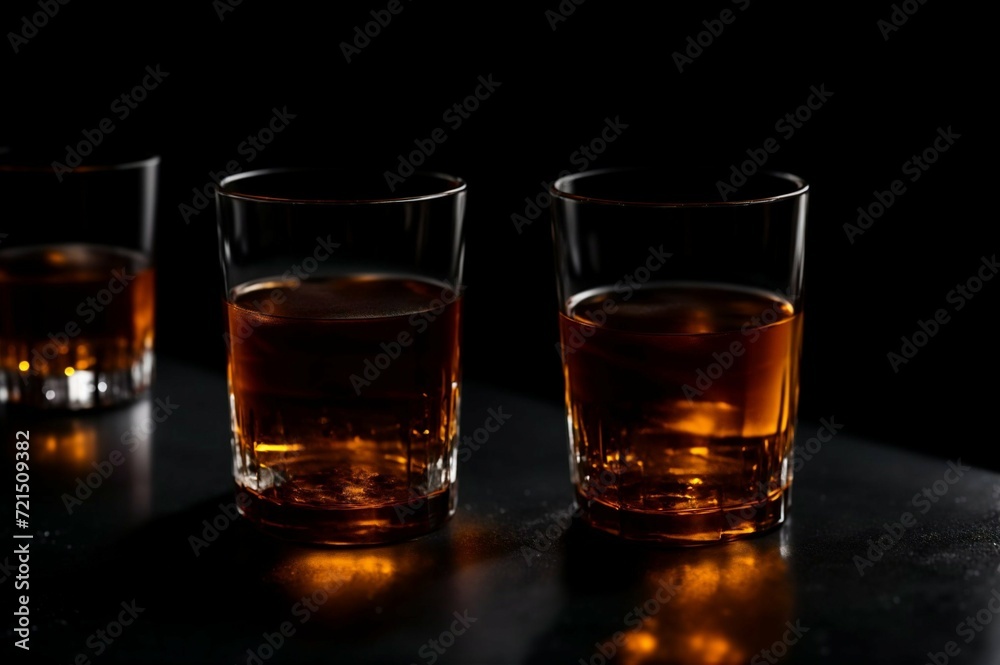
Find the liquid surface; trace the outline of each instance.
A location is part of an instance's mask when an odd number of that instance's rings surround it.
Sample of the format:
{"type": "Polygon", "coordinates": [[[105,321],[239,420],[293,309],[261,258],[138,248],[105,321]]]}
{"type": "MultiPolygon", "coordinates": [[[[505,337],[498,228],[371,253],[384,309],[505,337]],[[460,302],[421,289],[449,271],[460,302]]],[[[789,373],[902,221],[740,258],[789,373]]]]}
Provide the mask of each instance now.
{"type": "Polygon", "coordinates": [[[417,529],[443,517],[427,511],[437,496],[448,496],[454,481],[459,389],[459,338],[461,299],[447,285],[403,277],[352,276],[301,281],[263,280],[237,287],[228,309],[230,345],[229,377],[232,396],[237,482],[255,498],[252,515],[280,530],[284,525],[299,531],[304,538],[329,542],[377,541],[393,530],[417,529]]]}
{"type": "MultiPolygon", "coordinates": [[[[780,496],[791,480],[788,465],[797,406],[801,318],[787,302],[763,292],[721,285],[652,284],[635,291],[629,300],[609,289],[587,292],[570,301],[570,313],[560,318],[567,405],[571,416],[572,463],[583,503],[593,506],[609,530],[621,529],[622,511],[652,515],[723,514],[751,506],[760,507],[780,496]]],[[[756,529],[754,519],[699,520],[693,532],[685,535],[682,521],[670,522],[678,536],[696,539],[720,539],[728,533],[756,529]]]]}

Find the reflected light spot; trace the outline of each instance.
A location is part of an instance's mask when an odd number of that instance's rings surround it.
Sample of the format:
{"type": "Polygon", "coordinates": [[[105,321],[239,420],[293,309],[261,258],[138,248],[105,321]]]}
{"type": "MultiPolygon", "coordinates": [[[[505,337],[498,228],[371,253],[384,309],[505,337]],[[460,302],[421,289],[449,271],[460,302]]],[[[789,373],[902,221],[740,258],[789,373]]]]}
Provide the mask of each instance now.
{"type": "Polygon", "coordinates": [[[72,367],[66,367],[64,371],[65,375],[68,377],[73,376],[74,372],[75,374],[75,369],[72,367]]]}
{"type": "Polygon", "coordinates": [[[361,593],[368,595],[393,587],[398,575],[404,570],[412,567],[399,557],[380,554],[357,552],[312,552],[298,554],[288,559],[273,572],[275,577],[291,587],[292,593],[305,593],[316,588],[336,589],[345,584],[340,593],[361,593]]]}
{"type": "Polygon", "coordinates": [[[28,371],[30,367],[30,363],[27,361],[21,361],[18,365],[20,371],[24,372],[28,371]]]}
{"type": "Polygon", "coordinates": [[[277,444],[255,443],[254,448],[256,452],[296,452],[304,450],[305,446],[302,444],[277,444]]]}
{"type": "Polygon", "coordinates": [[[658,643],[656,638],[652,633],[645,631],[639,631],[627,635],[625,648],[632,652],[639,654],[647,654],[653,652],[656,648],[658,643]]]}
{"type": "MultiPolygon", "coordinates": [[[[722,402],[706,402],[677,405],[677,413],[673,415],[672,421],[663,423],[665,429],[698,436],[718,437],[735,436],[740,434],[743,428],[743,416],[732,405],[722,402]]],[[[708,456],[708,447],[698,447],[693,450],[704,450],[703,456],[708,456]]]]}
{"type": "Polygon", "coordinates": [[[664,561],[665,567],[654,566],[647,572],[646,583],[651,591],[668,579],[678,585],[677,595],[666,604],[660,614],[646,618],[622,651],[621,665],[636,665],[656,662],[701,663],[745,665],[754,654],[767,647],[786,627],[785,622],[793,618],[793,587],[786,562],[777,547],[744,541],[728,544],[724,550],[707,551],[702,555],[664,561]],[[652,635],[654,643],[639,638],[643,633],[652,635]]]}
{"type": "Polygon", "coordinates": [[[690,653],[700,655],[702,662],[711,663],[740,663],[745,662],[744,653],[729,642],[726,637],[715,633],[694,633],[689,639],[690,653]]]}
{"type": "Polygon", "coordinates": [[[92,442],[84,432],[78,431],[70,435],[68,442],[73,451],[73,457],[78,460],[83,461],[89,459],[92,448],[92,442]]]}
{"type": "Polygon", "coordinates": [[[97,460],[100,452],[99,431],[92,421],[72,418],[59,425],[54,432],[48,433],[40,439],[37,459],[42,464],[63,466],[75,469],[74,474],[84,470],[93,471],[92,463],[97,460]]]}

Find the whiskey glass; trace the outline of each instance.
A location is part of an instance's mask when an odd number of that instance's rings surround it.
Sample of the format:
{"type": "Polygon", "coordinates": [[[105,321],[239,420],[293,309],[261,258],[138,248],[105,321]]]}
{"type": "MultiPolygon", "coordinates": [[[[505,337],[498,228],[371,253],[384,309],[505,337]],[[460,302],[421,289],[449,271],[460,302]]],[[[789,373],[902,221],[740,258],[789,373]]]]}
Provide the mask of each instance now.
{"type": "Polygon", "coordinates": [[[0,217],[0,402],[49,409],[84,409],[130,402],[146,393],[152,382],[154,366],[154,292],[153,239],[159,157],[128,162],[90,163],[71,168],[61,165],[18,160],[16,154],[4,156],[0,164],[0,197],[5,202],[0,217]]]}
{"type": "Polygon", "coordinates": [[[248,172],[223,179],[217,192],[220,247],[224,279],[234,475],[242,514],[259,529],[284,539],[335,545],[377,544],[411,538],[441,526],[454,512],[457,498],[457,448],[460,390],[460,342],[466,184],[456,177],[418,172],[396,186],[390,197],[381,178],[319,169],[285,169],[248,172]]]}
{"type": "Polygon", "coordinates": [[[569,434],[571,475],[583,520],[593,527],[628,539],[687,545],[731,540],[772,529],[784,522],[790,503],[802,333],[804,245],[808,185],[796,176],[781,173],[757,174],[735,193],[718,186],[717,178],[650,168],[591,171],[562,177],[551,188],[562,363],[569,434]]]}

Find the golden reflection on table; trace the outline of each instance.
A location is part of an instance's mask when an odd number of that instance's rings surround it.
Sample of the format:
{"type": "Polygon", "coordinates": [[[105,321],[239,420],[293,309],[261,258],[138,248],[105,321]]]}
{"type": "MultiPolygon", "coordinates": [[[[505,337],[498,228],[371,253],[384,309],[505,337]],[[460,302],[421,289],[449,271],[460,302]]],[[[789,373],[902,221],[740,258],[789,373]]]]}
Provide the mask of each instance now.
{"type": "Polygon", "coordinates": [[[626,625],[623,643],[617,661],[623,665],[662,663],[745,664],[782,637],[788,621],[794,622],[794,591],[788,567],[777,544],[761,545],[759,541],[743,541],[719,547],[688,550],[675,557],[667,555],[663,564],[648,571],[645,582],[649,600],[642,604],[643,612],[635,618],[642,623],[630,630],[626,625]],[[672,592],[664,603],[657,599],[667,596],[672,592]]]}

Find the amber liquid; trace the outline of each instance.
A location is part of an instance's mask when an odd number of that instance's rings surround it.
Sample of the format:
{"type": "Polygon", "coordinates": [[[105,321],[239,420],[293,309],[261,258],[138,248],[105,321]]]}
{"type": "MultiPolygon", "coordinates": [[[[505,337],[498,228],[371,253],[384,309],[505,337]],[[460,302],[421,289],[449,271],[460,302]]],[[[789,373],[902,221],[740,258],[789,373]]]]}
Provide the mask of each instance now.
{"type": "Polygon", "coordinates": [[[457,440],[460,373],[459,350],[461,299],[447,285],[405,277],[353,276],[302,281],[262,280],[238,286],[227,306],[230,341],[229,370],[233,425],[236,483],[251,499],[243,514],[264,530],[289,539],[332,544],[378,543],[413,537],[437,527],[454,512],[456,497],[457,440]]]}
{"type": "Polygon", "coordinates": [[[598,528],[630,538],[683,544],[732,539],[781,524],[790,496],[792,446],[797,404],[802,318],[789,303],[764,292],[725,285],[648,284],[627,300],[610,290],[589,291],[574,298],[560,321],[567,405],[571,418],[571,461],[579,501],[587,520],[598,528]]]}
{"type": "Polygon", "coordinates": [[[0,400],[44,407],[82,408],[130,400],[146,390],[152,380],[154,328],[154,271],[146,257],[134,251],[98,245],[70,244],[16,248],[0,251],[0,400]]]}

